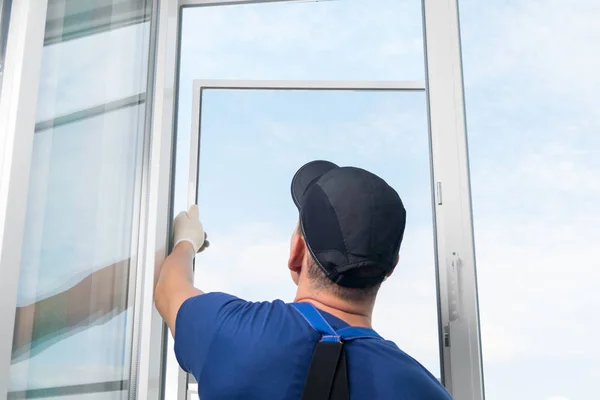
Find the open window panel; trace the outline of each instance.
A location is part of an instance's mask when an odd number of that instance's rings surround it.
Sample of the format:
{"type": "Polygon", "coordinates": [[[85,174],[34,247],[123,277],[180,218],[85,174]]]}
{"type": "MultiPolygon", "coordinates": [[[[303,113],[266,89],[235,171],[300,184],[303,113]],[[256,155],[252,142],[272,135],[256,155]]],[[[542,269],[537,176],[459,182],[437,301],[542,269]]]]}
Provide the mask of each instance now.
{"type": "MultiPolygon", "coordinates": [[[[196,258],[195,284],[204,291],[224,291],[250,301],[294,300],[295,288],[287,269],[289,240],[297,224],[298,214],[290,196],[290,180],[300,166],[313,159],[326,159],[338,164],[362,167],[380,175],[398,191],[408,211],[408,221],[397,270],[381,287],[374,315],[374,328],[419,361],[435,376],[442,380],[436,283],[436,262],[430,151],[426,100],[423,81],[385,82],[268,81],[199,81],[194,81],[192,127],[189,139],[180,134],[179,141],[190,141],[188,204],[180,204],[180,209],[194,203],[199,204],[202,220],[211,242],[210,250],[196,258]]],[[[186,397],[197,390],[197,383],[181,371],[179,382],[190,388],[190,393],[180,394],[186,397]]]]}
{"type": "MultiPolygon", "coordinates": [[[[247,300],[293,300],[295,289],[286,268],[289,239],[297,222],[297,213],[289,194],[290,180],[297,168],[309,160],[325,158],[343,165],[358,165],[379,174],[398,190],[408,209],[407,230],[396,271],[381,289],[374,317],[374,328],[421,362],[447,387],[456,399],[483,400],[483,389],[474,251],[473,246],[457,8],[456,0],[445,3],[434,0],[391,0],[320,2],[293,1],[179,0],[179,84],[173,212],[178,212],[194,202],[200,205],[201,217],[211,241],[211,248],[197,259],[196,286],[206,291],[224,290],[247,300]]],[[[178,368],[168,337],[165,399],[197,398],[198,384],[178,368]]]]}

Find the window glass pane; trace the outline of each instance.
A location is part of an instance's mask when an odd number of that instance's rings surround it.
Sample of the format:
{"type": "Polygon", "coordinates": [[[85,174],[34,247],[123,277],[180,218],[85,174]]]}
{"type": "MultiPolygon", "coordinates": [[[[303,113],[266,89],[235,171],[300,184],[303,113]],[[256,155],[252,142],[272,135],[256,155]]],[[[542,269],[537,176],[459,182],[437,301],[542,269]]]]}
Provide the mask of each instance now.
{"type": "Polygon", "coordinates": [[[147,79],[148,46],[140,45],[149,41],[149,22],[145,22],[59,43],[45,46],[43,56],[36,122],[49,120],[96,106],[103,106],[144,92],[147,79]]]}
{"type": "MultiPolygon", "coordinates": [[[[430,182],[429,146],[426,118],[425,97],[423,93],[389,92],[291,91],[246,90],[207,90],[203,96],[199,185],[199,204],[204,225],[211,239],[211,248],[197,260],[196,285],[204,290],[228,292],[249,300],[275,300],[294,301],[295,288],[287,268],[289,241],[297,222],[298,215],[289,193],[292,177],[298,168],[310,159],[327,159],[342,165],[353,165],[371,170],[389,182],[401,195],[408,211],[407,230],[401,251],[401,261],[393,276],[383,284],[375,310],[374,327],[385,337],[392,340],[439,376],[439,356],[430,182]]],[[[185,199],[175,205],[180,209],[186,206],[185,199]]]]}
{"type": "Polygon", "coordinates": [[[600,147],[598,103],[600,59],[597,52],[600,33],[598,1],[588,0],[535,2],[503,1],[485,2],[466,0],[461,2],[461,15],[477,259],[486,400],[573,400],[595,398],[600,377],[600,347],[597,337],[600,330],[600,298],[598,294],[600,278],[600,147]]]}
{"type": "MultiPolygon", "coordinates": [[[[73,28],[75,12],[73,1],[51,2],[48,15],[50,25],[54,26],[61,17],[73,36],[56,38],[44,47],[30,178],[18,297],[18,303],[10,378],[10,390],[14,398],[73,398],[116,399],[127,398],[129,379],[133,318],[131,307],[133,300],[132,284],[135,276],[131,261],[138,244],[137,239],[140,188],[141,155],[144,132],[147,55],[150,46],[148,22],[113,29],[110,20],[119,21],[124,0],[85,2],[87,8],[95,4],[86,17],[93,16],[98,24],[104,23],[104,30],[87,30],[85,20],[79,20],[81,31],[75,36],[73,28]],[[135,100],[126,97],[132,94],[142,94],[135,100]],[[62,17],[56,14],[62,5],[62,17]]],[[[142,3],[132,0],[131,5],[142,3]]]]}
{"type": "Polygon", "coordinates": [[[13,346],[13,364],[11,368],[11,389],[19,390],[128,379],[131,323],[124,312],[127,308],[129,261],[134,244],[132,238],[135,189],[135,158],[129,156],[137,151],[137,131],[144,108],[137,106],[37,133],[35,137],[21,275],[18,295],[17,332],[13,346]]]}
{"type": "Polygon", "coordinates": [[[44,41],[45,45],[69,41],[78,38],[90,36],[112,30],[141,23],[150,19],[152,8],[152,3],[146,0],[48,0],[47,16],[44,41]]]}

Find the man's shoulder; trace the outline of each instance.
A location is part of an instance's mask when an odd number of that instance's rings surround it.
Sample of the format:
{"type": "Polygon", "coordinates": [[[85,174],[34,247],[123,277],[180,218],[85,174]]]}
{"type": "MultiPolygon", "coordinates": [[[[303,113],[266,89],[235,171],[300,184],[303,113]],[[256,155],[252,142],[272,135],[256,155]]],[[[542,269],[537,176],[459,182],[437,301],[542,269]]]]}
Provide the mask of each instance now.
{"type": "Polygon", "coordinates": [[[258,301],[246,300],[237,296],[223,292],[210,292],[208,293],[197,296],[202,301],[214,303],[216,305],[220,305],[224,306],[228,305],[240,312],[267,313],[275,311],[280,312],[289,312],[292,308],[290,304],[278,299],[269,301],[258,301]]]}
{"type": "MultiPolygon", "coordinates": [[[[297,332],[302,325],[308,331],[310,327],[306,324],[300,315],[294,308],[291,303],[283,302],[285,301],[277,299],[268,301],[253,301],[243,300],[238,309],[237,320],[250,329],[271,330],[275,332],[280,332],[283,327],[289,327],[294,326],[297,332]]],[[[298,333],[305,331],[305,329],[300,329],[298,333]]]]}
{"type": "Polygon", "coordinates": [[[240,311],[265,311],[266,309],[274,307],[279,308],[285,308],[286,304],[282,300],[266,301],[249,301],[228,293],[215,291],[217,292],[209,292],[188,298],[184,303],[187,306],[192,308],[196,305],[197,306],[207,304],[217,307],[221,307],[230,305],[237,309],[240,308],[240,311]]]}
{"type": "Polygon", "coordinates": [[[348,349],[350,352],[349,359],[352,364],[351,371],[361,376],[374,376],[373,382],[361,381],[363,386],[359,391],[367,390],[374,385],[378,387],[385,392],[394,393],[417,393],[426,394],[428,399],[437,400],[451,400],[450,396],[439,380],[418,361],[398,347],[393,341],[385,340],[367,340],[351,343],[348,349]],[[354,364],[353,359],[361,361],[354,364]],[[356,357],[352,358],[352,352],[356,357]]]}
{"type": "Polygon", "coordinates": [[[242,328],[251,329],[254,327],[259,327],[264,329],[272,326],[275,327],[285,322],[297,324],[301,322],[301,318],[294,309],[291,304],[278,299],[269,301],[257,301],[245,300],[239,297],[223,292],[209,292],[187,300],[185,306],[188,310],[188,314],[193,314],[209,307],[215,313],[216,319],[215,323],[217,326],[224,324],[229,326],[232,324],[239,324],[242,328]]]}
{"type": "Polygon", "coordinates": [[[297,358],[305,352],[309,357],[312,352],[312,343],[318,339],[318,335],[302,318],[292,305],[281,300],[261,301],[242,300],[234,296],[228,295],[219,295],[225,304],[214,325],[215,333],[211,345],[214,352],[229,351],[236,348],[235,356],[237,361],[241,363],[243,359],[254,360],[264,360],[267,355],[270,363],[280,359],[282,361],[292,356],[297,358]]]}

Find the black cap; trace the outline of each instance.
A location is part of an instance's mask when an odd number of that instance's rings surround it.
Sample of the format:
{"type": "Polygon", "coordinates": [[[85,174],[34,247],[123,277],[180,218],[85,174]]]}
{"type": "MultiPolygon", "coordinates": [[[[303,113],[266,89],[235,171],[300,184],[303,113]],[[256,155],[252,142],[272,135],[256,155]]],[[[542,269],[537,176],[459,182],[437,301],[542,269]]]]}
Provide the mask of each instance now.
{"type": "Polygon", "coordinates": [[[317,160],[307,163],[296,172],[291,185],[292,197],[300,213],[300,224],[308,249],[318,265],[330,280],[343,287],[360,288],[370,287],[382,282],[386,275],[394,269],[404,232],[406,220],[406,212],[398,193],[381,178],[372,173],[360,168],[350,167],[340,167],[328,161],[317,160]]]}

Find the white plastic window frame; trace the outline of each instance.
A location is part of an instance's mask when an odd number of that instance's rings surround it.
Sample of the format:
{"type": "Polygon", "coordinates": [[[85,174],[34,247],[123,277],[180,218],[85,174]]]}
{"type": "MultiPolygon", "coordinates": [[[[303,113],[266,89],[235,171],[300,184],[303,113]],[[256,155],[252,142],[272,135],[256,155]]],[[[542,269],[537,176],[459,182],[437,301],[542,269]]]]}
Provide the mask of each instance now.
{"type": "Polygon", "coordinates": [[[367,91],[371,92],[380,91],[425,91],[425,81],[344,81],[290,80],[208,80],[198,79],[193,81],[192,115],[188,192],[188,206],[197,203],[197,186],[200,154],[201,119],[202,111],[202,98],[204,90],[267,90],[290,91],[367,91]]]}
{"type": "MultiPolygon", "coordinates": [[[[438,300],[439,332],[441,355],[442,381],[457,400],[484,400],[484,391],[475,258],[473,234],[470,184],[465,116],[458,6],[457,0],[422,0],[428,120],[431,144],[432,184],[435,195],[434,210],[436,229],[437,267],[436,271],[438,300]]],[[[298,0],[179,0],[179,7],[207,6],[294,1],[298,0]]],[[[187,377],[180,371],[178,399],[187,399],[187,377]]],[[[194,96],[195,108],[200,112],[200,94],[194,96]]],[[[195,177],[190,171],[190,188],[196,185],[195,177]]],[[[197,158],[189,165],[197,167],[197,158]]],[[[198,139],[198,129],[192,137],[198,139]]],[[[177,49],[182,37],[178,36],[177,49]]],[[[190,201],[195,201],[192,195],[190,190],[190,201]]],[[[199,116],[193,123],[199,123],[199,116]]]]}
{"type": "Polygon", "coordinates": [[[0,95],[0,318],[2,322],[0,326],[0,398],[7,398],[18,287],[29,180],[30,164],[32,155],[36,108],[47,4],[47,0],[20,0],[12,3],[5,58],[4,78],[0,95]]]}
{"type": "Polygon", "coordinates": [[[444,383],[456,400],[484,400],[484,390],[476,272],[473,232],[470,181],[464,101],[464,93],[459,25],[458,0],[422,0],[429,127],[432,143],[433,179],[436,194],[435,213],[437,230],[438,266],[438,292],[441,335],[444,383]]]}

